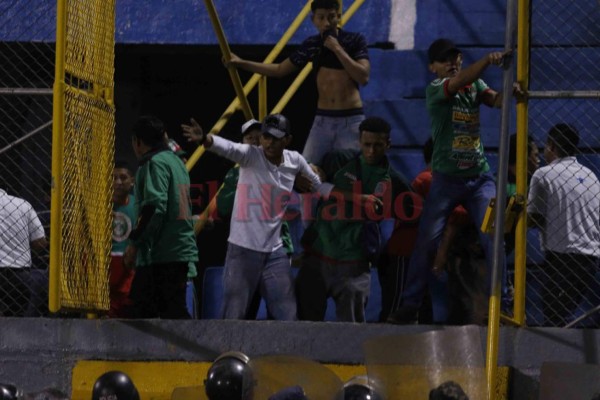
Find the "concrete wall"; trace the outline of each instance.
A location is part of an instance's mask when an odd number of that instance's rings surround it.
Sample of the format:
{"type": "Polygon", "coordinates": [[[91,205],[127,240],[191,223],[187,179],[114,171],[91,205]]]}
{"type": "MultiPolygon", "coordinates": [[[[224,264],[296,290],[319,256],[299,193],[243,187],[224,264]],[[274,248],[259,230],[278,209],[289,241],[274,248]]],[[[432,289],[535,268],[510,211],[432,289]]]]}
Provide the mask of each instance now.
{"type": "MultiPolygon", "coordinates": [[[[466,327],[444,328],[425,326],[401,326],[376,324],[322,323],[259,321],[166,321],[156,320],[134,321],[58,319],[29,319],[1,318],[0,323],[0,382],[11,382],[32,391],[52,385],[70,391],[72,368],[78,360],[145,361],[211,361],[220,353],[231,350],[242,351],[251,357],[270,354],[298,355],[324,363],[343,364],[364,364],[363,345],[366,340],[382,336],[416,334],[436,329],[444,329],[457,335],[464,335],[466,327]]],[[[600,359],[600,330],[532,329],[501,328],[499,365],[513,367],[511,399],[536,399],[540,367],[544,361],[557,361],[598,364],[600,359]]],[[[486,328],[478,328],[480,333],[482,349],[484,349],[486,328]]]]}

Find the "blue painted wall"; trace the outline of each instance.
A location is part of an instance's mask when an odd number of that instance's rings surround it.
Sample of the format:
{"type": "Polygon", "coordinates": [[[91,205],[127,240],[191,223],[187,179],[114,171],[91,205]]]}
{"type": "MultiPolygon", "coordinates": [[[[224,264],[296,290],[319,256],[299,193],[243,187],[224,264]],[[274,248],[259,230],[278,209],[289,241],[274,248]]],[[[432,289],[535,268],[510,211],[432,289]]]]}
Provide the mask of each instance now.
{"type": "MultiPolygon", "coordinates": [[[[503,48],[506,0],[416,0],[416,22],[414,28],[414,48],[405,50],[384,50],[378,45],[389,41],[390,33],[401,21],[392,20],[392,16],[405,17],[392,12],[392,0],[367,0],[347,25],[347,29],[364,33],[370,46],[372,70],[370,83],[361,89],[367,113],[381,115],[393,122],[392,140],[397,152],[419,148],[429,135],[429,121],[424,104],[424,89],[433,76],[427,69],[426,49],[432,40],[442,36],[452,38],[463,49],[466,66],[491,51],[503,48]]],[[[598,90],[600,58],[600,5],[597,0],[578,0],[576,4],[563,0],[536,0],[533,14],[531,90],[598,90]]],[[[150,44],[179,45],[206,45],[214,48],[202,56],[205,64],[218,59],[217,40],[203,0],[116,0],[116,42],[123,45],[150,44]]],[[[213,0],[230,45],[244,50],[246,56],[258,59],[267,48],[276,42],[305,4],[307,0],[213,0]],[[253,48],[243,46],[264,46],[255,53],[253,48]]],[[[27,7],[26,1],[0,0],[0,41],[54,41],[54,13],[56,0],[36,0],[35,7],[27,7]]],[[[553,100],[530,104],[531,125],[530,132],[542,143],[550,126],[559,121],[574,123],[580,130],[586,147],[600,148],[600,137],[595,128],[600,117],[597,105],[589,101],[553,100]]],[[[498,145],[500,112],[483,107],[482,116],[482,134],[485,147],[493,151],[498,145]]],[[[492,88],[501,89],[501,70],[489,67],[482,77],[492,88]]],[[[306,37],[314,33],[313,25],[307,19],[289,43],[296,46],[306,37]]],[[[189,73],[181,68],[170,72],[170,76],[189,73]]],[[[226,77],[222,82],[228,91],[230,87],[226,77]]],[[[353,0],[343,0],[347,9],[353,0]]],[[[411,0],[402,0],[396,4],[409,4],[411,0]]],[[[514,111],[510,128],[514,130],[514,111]]]]}
{"type": "MultiPolygon", "coordinates": [[[[200,0],[116,0],[116,39],[118,43],[216,44],[216,38],[204,2],[200,0]]],[[[426,49],[430,42],[440,36],[452,37],[459,45],[482,47],[497,46],[503,43],[504,36],[506,0],[415,0],[417,14],[414,47],[421,50],[426,49]]],[[[273,44],[306,3],[306,0],[213,0],[224,30],[231,44],[273,44]]],[[[600,25],[597,19],[600,15],[600,8],[596,0],[578,0],[576,4],[562,0],[537,0],[535,4],[533,15],[532,43],[536,45],[553,43],[567,45],[597,43],[600,32],[600,25]]],[[[54,41],[56,0],[38,0],[34,2],[21,0],[0,0],[0,41],[54,41]]],[[[363,32],[371,44],[388,40],[391,26],[401,21],[391,21],[392,0],[367,0],[348,23],[347,29],[363,32]]],[[[296,44],[313,31],[310,21],[306,21],[290,42],[296,44]]],[[[397,4],[407,4],[414,0],[398,1],[397,4]]],[[[352,0],[344,0],[346,9],[352,0]]]]}
{"type": "MultiPolygon", "coordinates": [[[[160,43],[183,44],[217,44],[216,37],[203,0],[156,0],[150,1],[128,0],[118,0],[116,14],[116,40],[120,43],[160,43]]],[[[229,43],[233,45],[256,45],[276,43],[306,3],[306,0],[215,0],[214,4],[229,43]]],[[[364,32],[370,43],[387,41],[389,29],[389,16],[390,0],[368,0],[368,6],[361,7],[347,25],[346,29],[364,32]]],[[[312,24],[307,19],[291,40],[289,44],[299,44],[307,35],[315,33],[312,24]]]]}
{"type": "MultiPolygon", "coordinates": [[[[189,44],[213,45],[218,43],[203,0],[116,0],[116,43],[189,44]]],[[[213,0],[223,28],[230,44],[248,45],[275,44],[305,4],[306,0],[213,0]]],[[[35,8],[27,1],[0,0],[0,41],[54,41],[55,30],[56,0],[35,0],[35,8]]],[[[370,43],[387,41],[389,30],[390,0],[367,0],[364,6],[359,9],[345,28],[364,32],[370,43]]],[[[298,44],[308,35],[314,32],[312,25],[307,19],[289,43],[298,44]]]]}

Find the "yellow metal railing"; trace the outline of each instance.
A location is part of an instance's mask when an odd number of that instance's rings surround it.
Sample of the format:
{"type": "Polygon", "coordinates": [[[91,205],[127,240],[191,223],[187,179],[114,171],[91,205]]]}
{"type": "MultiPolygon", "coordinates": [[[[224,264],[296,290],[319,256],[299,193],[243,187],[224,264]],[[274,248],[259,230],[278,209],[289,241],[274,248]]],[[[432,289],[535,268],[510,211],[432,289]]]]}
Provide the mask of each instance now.
{"type": "MultiPolygon", "coordinates": [[[[231,52],[215,8],[212,0],[205,0],[206,6],[219,42],[220,47],[225,59],[230,60],[231,56],[231,52]]],[[[238,72],[236,68],[231,65],[228,70],[231,79],[238,99],[240,102],[242,110],[247,120],[253,118],[253,115],[249,105],[248,100],[244,92],[238,72]]]]}
{"type": "Polygon", "coordinates": [[[108,289],[108,271],[110,259],[112,212],[112,173],[114,162],[114,34],[115,0],[92,0],[84,2],[69,0],[58,0],[57,5],[57,21],[55,78],[53,94],[52,190],[50,244],[49,291],[49,309],[54,313],[62,308],[85,311],[107,310],[109,306],[108,289]]]}
{"type": "MultiPolygon", "coordinates": [[[[273,62],[283,49],[293,35],[298,29],[310,11],[310,2],[309,0],[283,35],[279,42],[278,42],[267,56],[263,62],[268,63],[273,62]]],[[[218,134],[241,104],[239,98],[236,97],[230,104],[209,132],[213,134],[218,134]]],[[[243,93],[246,97],[260,81],[263,76],[259,74],[253,74],[252,76],[243,88],[243,93]]],[[[204,152],[204,147],[200,146],[190,157],[186,164],[188,171],[192,169],[204,152]]],[[[211,20],[215,27],[221,27],[216,11],[213,16],[211,13],[211,20]],[[214,17],[216,21],[212,21],[214,17]]],[[[230,58],[230,52],[223,56],[226,60],[230,58]]],[[[225,38],[224,32],[218,36],[225,38]]],[[[265,116],[266,114],[266,100],[265,102],[265,116]]]]}
{"type": "MultiPolygon", "coordinates": [[[[237,96],[228,107],[208,133],[218,134],[236,110],[243,104],[239,97],[246,97],[259,83],[259,118],[264,118],[267,114],[266,78],[259,74],[253,74],[242,90],[238,90],[235,77],[232,77],[237,96]]],[[[264,60],[263,63],[270,63],[274,61],[309,14],[312,0],[308,1],[278,42],[264,60]]],[[[278,113],[282,111],[312,70],[312,63],[308,63],[298,75],[279,101],[271,111],[271,113],[278,113]]],[[[217,33],[224,59],[229,60],[231,55],[218,15],[211,0],[205,0],[214,28],[217,33]]],[[[356,0],[341,17],[340,26],[344,26],[366,0],[356,0]]],[[[186,169],[191,170],[204,153],[204,147],[200,146],[190,157],[186,164],[186,169]]],[[[245,113],[246,119],[253,118],[249,116],[245,113]]],[[[230,77],[232,67],[230,67],[230,77]]]]}
{"type": "MultiPolygon", "coordinates": [[[[57,0],[56,58],[55,69],[55,79],[53,93],[52,163],[51,204],[51,227],[62,227],[62,170],[63,148],[64,106],[64,91],[66,29],[66,0],[57,0]]],[[[49,289],[49,310],[56,313],[60,308],[59,274],[61,262],[61,232],[53,229],[50,236],[49,289]]]]}
{"type": "MultiPolygon", "coordinates": [[[[514,319],[520,326],[525,324],[526,269],[527,215],[525,206],[517,219],[515,243],[514,312],[514,319]]],[[[530,60],[529,56],[530,40],[530,0],[520,0],[518,5],[517,62],[516,80],[524,91],[529,88],[529,66],[530,60]]],[[[516,106],[517,120],[517,158],[516,163],[517,174],[516,178],[517,190],[517,195],[522,195],[526,199],[527,195],[528,121],[528,102],[525,98],[523,101],[518,101],[516,106]]]]}
{"type": "MultiPolygon", "coordinates": [[[[233,114],[241,105],[244,110],[246,119],[252,118],[251,112],[246,112],[247,96],[258,83],[259,86],[258,107],[260,120],[267,115],[267,78],[255,72],[243,88],[236,86],[239,79],[237,72],[233,73],[234,67],[230,67],[229,71],[236,90],[237,97],[231,103],[208,133],[218,134],[233,114]]],[[[278,56],[310,12],[310,5],[312,0],[308,1],[278,42],[267,56],[263,62],[270,63],[278,56]]],[[[312,63],[308,63],[298,74],[292,83],[270,113],[280,113],[285,107],[312,70],[312,63]]],[[[205,0],[213,25],[218,37],[224,60],[229,60],[232,56],[217,13],[211,0],[205,0]]],[[[196,236],[200,233],[207,222],[209,217],[216,209],[216,199],[216,195],[210,200],[209,204],[200,215],[194,226],[196,236]]],[[[344,25],[355,13],[366,0],[356,0],[342,16],[340,26],[344,25]]],[[[191,170],[204,153],[205,147],[199,146],[190,157],[186,164],[186,169],[191,170]]]]}

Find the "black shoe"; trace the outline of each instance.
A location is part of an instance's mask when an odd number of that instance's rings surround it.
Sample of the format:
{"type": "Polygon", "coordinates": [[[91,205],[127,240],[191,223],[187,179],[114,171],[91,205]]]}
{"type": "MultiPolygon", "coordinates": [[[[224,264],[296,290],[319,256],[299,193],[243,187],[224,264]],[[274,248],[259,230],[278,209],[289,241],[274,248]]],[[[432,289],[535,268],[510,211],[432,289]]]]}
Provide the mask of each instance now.
{"type": "Polygon", "coordinates": [[[401,306],[396,310],[391,312],[386,321],[387,323],[404,325],[407,324],[417,324],[418,320],[418,308],[413,306],[401,306]]]}

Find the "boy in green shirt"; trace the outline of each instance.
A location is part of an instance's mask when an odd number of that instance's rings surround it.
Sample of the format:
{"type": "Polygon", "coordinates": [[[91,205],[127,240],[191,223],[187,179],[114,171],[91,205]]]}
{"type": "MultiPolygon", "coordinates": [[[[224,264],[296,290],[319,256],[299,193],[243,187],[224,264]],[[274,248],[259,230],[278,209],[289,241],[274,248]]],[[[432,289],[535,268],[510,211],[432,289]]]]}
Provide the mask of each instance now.
{"type": "Polygon", "coordinates": [[[123,254],[129,242],[128,238],[137,220],[134,195],[130,193],[134,182],[134,175],[126,162],[120,160],[115,162],[113,173],[113,208],[112,241],[109,286],[110,307],[108,316],[112,318],[121,318],[128,317],[128,308],[131,304],[129,294],[134,274],[133,270],[124,267],[123,254]]]}
{"type": "MultiPolygon", "coordinates": [[[[327,297],[332,297],[336,304],[336,316],[338,321],[355,322],[365,322],[365,306],[370,290],[370,262],[363,246],[363,229],[366,218],[378,221],[389,218],[396,209],[394,200],[401,199],[400,193],[411,191],[407,182],[391,169],[386,154],[390,146],[390,125],[383,119],[376,117],[368,117],[359,126],[361,153],[352,155],[337,171],[333,177],[332,183],[338,193],[351,193],[356,197],[372,195],[380,199],[379,212],[374,213],[349,196],[332,196],[318,208],[316,220],[307,229],[303,238],[305,254],[296,282],[299,318],[310,320],[323,320],[325,313],[327,297]]],[[[332,156],[342,160],[347,151],[332,156]]]]}

